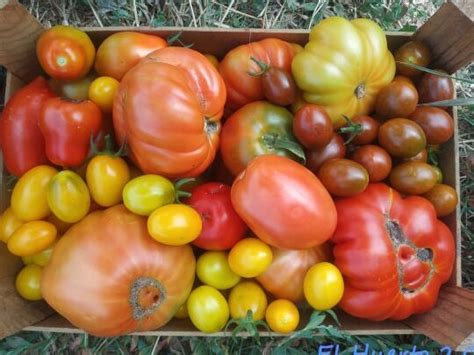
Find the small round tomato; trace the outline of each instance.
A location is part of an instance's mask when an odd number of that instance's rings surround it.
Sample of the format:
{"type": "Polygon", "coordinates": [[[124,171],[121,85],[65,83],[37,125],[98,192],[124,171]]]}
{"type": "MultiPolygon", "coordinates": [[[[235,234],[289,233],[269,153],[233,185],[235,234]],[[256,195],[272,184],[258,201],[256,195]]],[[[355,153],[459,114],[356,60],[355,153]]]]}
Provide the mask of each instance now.
{"type": "Polygon", "coordinates": [[[198,237],[202,229],[202,221],[200,215],[196,210],[189,206],[181,204],[169,204],[156,209],[148,218],[147,227],[150,234],[154,239],[164,244],[177,246],[189,243],[198,237]]]}
{"type": "Polygon", "coordinates": [[[351,196],[359,193],[365,190],[369,182],[369,175],[366,169],[360,163],[346,159],[332,159],[327,161],[321,166],[317,175],[321,182],[332,195],[343,197],[351,196]]]}
{"type": "Polygon", "coordinates": [[[355,117],[351,119],[351,124],[347,127],[341,127],[341,132],[355,135],[351,142],[357,145],[362,145],[369,144],[374,141],[377,137],[379,126],[379,122],[373,118],[369,116],[364,115],[360,115],[355,117]]]}
{"type": "Polygon", "coordinates": [[[42,273],[42,268],[36,265],[32,264],[24,267],[19,273],[16,278],[16,289],[20,296],[25,299],[31,301],[37,301],[42,299],[42,297],[40,285],[42,273]]]}
{"type": "Polygon", "coordinates": [[[288,300],[284,299],[279,299],[270,303],[267,308],[265,315],[265,319],[268,325],[272,331],[280,333],[289,333],[293,331],[298,327],[299,323],[300,317],[298,309],[295,304],[288,300]]]}
{"type": "Polygon", "coordinates": [[[50,246],[42,251],[36,254],[22,257],[22,259],[25,265],[32,264],[34,264],[42,267],[46,266],[49,262],[51,258],[56,243],[55,243],[50,246]]]}
{"type": "Polygon", "coordinates": [[[245,238],[238,242],[230,251],[228,257],[229,265],[232,271],[238,275],[243,277],[250,278],[255,277],[263,273],[271,263],[273,257],[271,248],[261,240],[256,238],[245,238]]]}
{"type": "Polygon", "coordinates": [[[305,276],[304,283],[304,292],[307,302],[315,309],[319,311],[329,310],[338,304],[342,297],[344,292],[344,284],[342,274],[336,266],[327,262],[322,262],[316,264],[310,268],[305,276]]]}
{"type": "Polygon", "coordinates": [[[365,145],[358,148],[357,149],[352,156],[352,160],[360,164],[367,170],[369,177],[369,182],[378,182],[384,180],[390,173],[392,166],[392,160],[388,152],[379,146],[373,145],[365,145]]]}
{"type": "Polygon", "coordinates": [[[432,166],[426,163],[418,162],[406,162],[394,167],[390,175],[390,182],[391,186],[400,192],[405,194],[416,195],[425,193],[434,187],[437,182],[437,175],[432,166]]]}
{"type": "Polygon", "coordinates": [[[308,149],[322,147],[326,146],[331,140],[334,134],[332,121],[330,117],[327,113],[324,107],[312,104],[305,104],[295,114],[293,121],[293,133],[300,143],[308,149]]]}
{"type": "Polygon", "coordinates": [[[88,188],[93,199],[99,206],[108,207],[118,204],[122,201],[122,193],[126,184],[130,181],[130,171],[128,165],[121,157],[104,154],[99,154],[91,159],[87,165],[86,174],[86,179],[88,188]]]}
{"type": "Polygon", "coordinates": [[[422,195],[422,196],[430,201],[433,205],[436,211],[438,217],[444,217],[450,214],[455,210],[458,203],[458,197],[455,189],[448,185],[444,184],[437,184],[431,189],[422,195]]]}
{"type": "Polygon", "coordinates": [[[188,308],[187,307],[187,303],[184,303],[178,310],[174,316],[175,318],[180,319],[184,319],[189,318],[188,308]]]}
{"type": "Polygon", "coordinates": [[[70,170],[63,170],[54,176],[51,180],[48,186],[47,198],[48,204],[52,212],[62,221],[69,223],[74,223],[79,221],[88,214],[90,207],[90,195],[86,184],[82,178],[76,173],[70,170]]]}
{"type": "Polygon", "coordinates": [[[442,144],[449,140],[454,135],[454,125],[453,118],[445,111],[436,107],[425,107],[423,106],[418,108],[408,117],[421,126],[425,134],[426,138],[428,144],[442,144]]]}
{"type": "Polygon", "coordinates": [[[219,62],[216,56],[209,54],[205,54],[204,56],[208,59],[215,68],[218,69],[219,65],[219,62]]]}
{"type": "MultiPolygon", "coordinates": [[[[409,41],[396,50],[394,54],[395,59],[397,62],[401,62],[410,63],[425,67],[431,62],[431,54],[429,48],[421,42],[417,41],[409,41]]],[[[422,73],[416,69],[400,63],[396,63],[397,68],[397,72],[405,76],[412,77],[418,76],[422,73]]]]}
{"type": "MultiPolygon", "coordinates": [[[[418,84],[417,88],[419,93],[419,103],[429,103],[437,101],[448,100],[454,98],[454,88],[453,79],[446,77],[441,77],[441,76],[428,73],[425,73],[418,84]]],[[[443,70],[437,70],[446,74],[448,74],[443,70]]],[[[445,109],[448,107],[441,107],[440,108],[445,109]]]]}
{"type": "Polygon", "coordinates": [[[52,79],[49,81],[49,85],[58,96],[64,97],[73,100],[84,100],[88,99],[89,93],[89,88],[91,84],[95,78],[95,74],[89,74],[82,78],[72,81],[68,81],[52,79]]]}
{"type": "Polygon", "coordinates": [[[175,188],[172,182],[162,176],[156,175],[148,174],[135,177],[127,183],[123,189],[123,201],[126,207],[131,211],[139,215],[148,216],[155,210],[160,207],[175,202],[175,188]]]}
{"type": "Polygon", "coordinates": [[[389,152],[392,156],[402,158],[409,158],[414,156],[421,152],[426,146],[426,137],[421,127],[415,122],[411,120],[403,118],[395,118],[387,121],[380,126],[378,136],[379,144],[389,152]]]}
{"type": "Polygon", "coordinates": [[[51,212],[47,200],[47,188],[52,178],[59,172],[51,166],[41,165],[31,169],[20,178],[14,187],[11,198],[11,208],[14,214],[21,220],[26,221],[30,221],[42,219],[48,216],[51,212]]]}
{"type": "Polygon", "coordinates": [[[208,333],[218,332],[224,328],[229,318],[229,307],[227,302],[223,295],[216,289],[209,286],[204,285],[196,288],[190,294],[187,301],[187,307],[190,319],[194,326],[203,332],[208,333]]]}
{"type": "Polygon", "coordinates": [[[255,282],[251,281],[243,281],[234,287],[230,292],[228,300],[231,318],[236,319],[245,318],[248,312],[251,311],[253,320],[261,320],[265,317],[265,313],[267,306],[267,297],[262,287],[255,282]]]}
{"type": "Polygon", "coordinates": [[[57,231],[54,225],[45,221],[32,221],[24,224],[17,229],[9,239],[7,245],[10,252],[15,255],[20,256],[31,256],[41,252],[53,244],[57,236],[57,231]]]}
{"type": "Polygon", "coordinates": [[[11,236],[20,226],[24,224],[24,221],[20,220],[14,213],[10,206],[0,215],[0,240],[6,243],[11,236]]]}
{"type": "Polygon", "coordinates": [[[240,276],[234,273],[230,268],[228,261],[228,255],[226,252],[218,251],[209,251],[204,253],[198,258],[196,266],[196,273],[200,281],[203,283],[221,290],[230,288],[236,285],[240,280],[240,276]]]}
{"type": "Polygon", "coordinates": [[[346,147],[343,139],[340,135],[334,134],[330,142],[325,146],[321,148],[313,149],[306,152],[306,167],[316,174],[322,164],[327,161],[331,159],[340,158],[344,158],[346,154],[346,147]]]}
{"type": "Polygon", "coordinates": [[[414,85],[402,80],[392,81],[388,86],[381,89],[376,98],[375,109],[377,117],[385,119],[400,117],[406,117],[415,111],[418,101],[418,93],[414,85]]]}
{"type": "Polygon", "coordinates": [[[98,105],[102,112],[107,113],[112,113],[113,101],[119,85],[119,81],[111,77],[106,76],[102,76],[95,79],[91,84],[88,91],[88,98],[96,104],[98,105]]]}
{"type": "Polygon", "coordinates": [[[84,32],[76,28],[69,26],[57,25],[43,32],[40,36],[36,44],[36,51],[39,62],[44,71],[52,78],[66,80],[76,80],[86,75],[92,67],[95,57],[95,47],[88,35],[84,32]]]}

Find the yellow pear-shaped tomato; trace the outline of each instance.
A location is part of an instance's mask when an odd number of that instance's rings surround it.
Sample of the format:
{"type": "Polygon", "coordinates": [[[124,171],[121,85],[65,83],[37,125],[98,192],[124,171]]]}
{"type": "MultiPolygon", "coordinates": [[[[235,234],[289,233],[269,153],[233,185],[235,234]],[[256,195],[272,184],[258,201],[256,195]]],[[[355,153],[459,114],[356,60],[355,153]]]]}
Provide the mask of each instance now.
{"type": "Polygon", "coordinates": [[[304,101],[324,106],[336,127],[342,126],[345,121],[343,115],[351,117],[357,115],[368,114],[373,108],[377,93],[393,79],[395,72],[395,63],[392,55],[387,47],[387,41],[383,30],[373,21],[366,19],[357,19],[350,21],[341,17],[331,17],[322,21],[313,28],[310,34],[308,43],[303,50],[294,57],[292,64],[292,72],[298,86],[303,92],[304,101]]]}
{"type": "Polygon", "coordinates": [[[6,243],[11,236],[24,222],[18,218],[9,206],[0,216],[0,240],[6,243]]]}

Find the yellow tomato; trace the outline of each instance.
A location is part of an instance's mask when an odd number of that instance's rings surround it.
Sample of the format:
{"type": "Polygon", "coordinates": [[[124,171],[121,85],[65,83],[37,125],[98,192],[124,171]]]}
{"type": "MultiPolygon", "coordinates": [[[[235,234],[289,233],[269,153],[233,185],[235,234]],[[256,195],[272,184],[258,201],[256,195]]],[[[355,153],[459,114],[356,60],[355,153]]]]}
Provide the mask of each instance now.
{"type": "Polygon", "coordinates": [[[20,220],[27,221],[32,221],[42,219],[48,216],[51,212],[47,200],[47,187],[50,181],[58,171],[52,167],[44,165],[41,165],[31,169],[20,178],[14,187],[11,198],[11,207],[13,212],[20,220]]]}
{"type": "Polygon", "coordinates": [[[27,300],[34,301],[41,300],[42,298],[40,286],[42,272],[42,268],[36,265],[31,264],[24,267],[19,273],[16,278],[16,289],[20,296],[27,300]]]}
{"type": "Polygon", "coordinates": [[[283,299],[279,299],[270,303],[267,308],[265,315],[265,319],[268,325],[272,331],[280,333],[288,333],[293,331],[297,328],[299,323],[300,317],[298,309],[295,304],[288,300],[283,299]]]}
{"type": "Polygon", "coordinates": [[[189,314],[188,312],[187,305],[185,302],[178,310],[175,315],[174,317],[178,319],[184,319],[189,318],[189,314]]]}
{"type": "Polygon", "coordinates": [[[51,258],[56,243],[55,243],[51,245],[51,246],[44,250],[36,254],[30,256],[26,256],[22,257],[23,262],[25,265],[34,264],[42,267],[46,266],[51,258]]]}
{"type": "Polygon", "coordinates": [[[229,254],[228,259],[231,270],[242,277],[250,278],[255,277],[263,273],[270,265],[273,257],[271,248],[259,239],[255,238],[246,238],[241,240],[233,246],[229,254]]]}
{"type": "Polygon", "coordinates": [[[211,63],[216,69],[218,69],[219,63],[219,62],[216,56],[209,54],[205,54],[205,56],[211,63]]]}
{"type": "Polygon", "coordinates": [[[0,240],[6,243],[11,236],[24,222],[18,218],[9,206],[0,216],[0,240]]]}
{"type": "Polygon", "coordinates": [[[344,115],[351,117],[368,114],[373,110],[376,97],[380,89],[389,84],[395,75],[395,61],[387,46],[385,34],[379,25],[368,19],[357,19],[350,21],[341,17],[333,16],[318,23],[311,31],[308,42],[302,51],[296,54],[292,62],[292,72],[297,85],[303,92],[303,98],[307,102],[324,106],[333,121],[335,129],[345,124],[344,115]]]}
{"type": "Polygon", "coordinates": [[[24,224],[15,231],[8,241],[7,245],[10,252],[15,255],[22,256],[30,256],[41,252],[49,247],[55,241],[57,234],[56,227],[51,223],[44,221],[32,221],[24,224]]]}
{"type": "Polygon", "coordinates": [[[223,329],[227,322],[229,317],[229,307],[227,302],[223,295],[216,289],[212,287],[204,285],[198,287],[191,292],[187,302],[187,306],[189,317],[194,325],[202,332],[211,333],[219,331],[223,329]]]}
{"type": "Polygon", "coordinates": [[[240,281],[240,277],[231,270],[228,263],[228,256],[226,252],[220,251],[207,251],[198,258],[196,266],[196,273],[200,281],[217,289],[227,289],[233,287],[240,281]]]}
{"type": "Polygon", "coordinates": [[[122,201],[122,193],[125,186],[130,179],[130,173],[129,168],[125,161],[119,157],[108,155],[98,155],[91,159],[87,166],[86,177],[87,184],[91,195],[94,201],[99,205],[105,207],[109,207],[118,204],[122,201]]]}
{"type": "Polygon", "coordinates": [[[112,113],[113,102],[115,95],[119,85],[119,81],[111,77],[105,76],[101,76],[94,80],[90,86],[88,93],[89,99],[98,105],[101,110],[105,113],[112,113]]]}
{"type": "Polygon", "coordinates": [[[256,282],[250,281],[244,281],[235,286],[231,291],[228,299],[231,317],[234,319],[245,318],[249,310],[252,311],[252,316],[254,320],[261,320],[264,318],[267,306],[267,298],[265,293],[261,286],[259,286],[256,282]]]}
{"type": "Polygon", "coordinates": [[[344,284],[342,275],[336,266],[327,262],[322,262],[316,264],[309,269],[306,274],[304,280],[304,294],[307,301],[313,308],[319,311],[322,311],[330,309],[338,304],[342,297],[344,292],[344,284]]]}
{"type": "Polygon", "coordinates": [[[156,240],[164,244],[177,246],[189,243],[198,237],[202,229],[202,221],[198,212],[191,207],[183,204],[170,204],[161,207],[154,211],[148,218],[147,226],[149,234],[156,240]]]}
{"type": "Polygon", "coordinates": [[[52,212],[62,221],[69,223],[73,223],[77,222],[86,216],[89,211],[90,205],[90,195],[86,184],[78,174],[69,170],[64,170],[55,175],[51,180],[48,186],[47,201],[52,212]]]}

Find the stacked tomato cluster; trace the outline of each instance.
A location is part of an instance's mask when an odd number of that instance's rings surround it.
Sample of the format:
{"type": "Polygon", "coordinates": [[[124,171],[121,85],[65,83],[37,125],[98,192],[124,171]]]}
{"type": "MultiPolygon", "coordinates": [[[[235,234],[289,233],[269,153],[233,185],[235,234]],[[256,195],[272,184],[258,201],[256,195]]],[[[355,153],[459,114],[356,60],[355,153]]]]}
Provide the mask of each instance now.
{"type": "Polygon", "coordinates": [[[39,77],[11,96],[0,119],[1,146],[7,171],[19,178],[12,190],[10,207],[0,216],[0,236],[12,254],[22,257],[25,265],[15,281],[19,294],[27,300],[45,299],[51,307],[78,327],[101,337],[160,328],[172,318],[187,318],[203,332],[221,331],[231,319],[258,322],[264,319],[273,331],[286,333],[296,330],[304,303],[321,312],[337,305],[351,315],[372,320],[401,319],[433,308],[441,285],[449,279],[454,261],[454,239],[447,226],[437,218],[450,214],[458,204],[455,190],[442,183],[442,173],[433,158],[454,133],[452,117],[434,102],[452,99],[454,90],[450,78],[439,73],[423,75],[411,65],[429,66],[429,50],[421,43],[409,42],[395,52],[396,65],[380,26],[369,20],[331,17],[314,26],[305,47],[272,38],[235,47],[219,61],[190,48],[173,46],[155,35],[122,31],[106,37],[97,50],[87,34],[71,27],[57,26],[45,31],[37,42],[37,58],[50,80],[39,77]]]}

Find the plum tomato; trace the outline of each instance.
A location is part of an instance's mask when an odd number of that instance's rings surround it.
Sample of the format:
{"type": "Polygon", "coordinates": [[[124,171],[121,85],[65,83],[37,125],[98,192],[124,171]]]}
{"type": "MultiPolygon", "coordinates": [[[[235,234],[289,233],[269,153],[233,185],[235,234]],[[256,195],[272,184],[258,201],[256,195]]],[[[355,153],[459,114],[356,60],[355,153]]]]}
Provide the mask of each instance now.
{"type": "Polygon", "coordinates": [[[336,305],[342,298],[344,291],[344,284],[342,274],[336,266],[328,262],[320,262],[311,267],[305,275],[304,284],[304,293],[307,301],[315,310],[322,311],[330,309],[336,305]]]}
{"type": "Polygon", "coordinates": [[[377,137],[379,126],[380,125],[378,121],[371,117],[366,115],[360,115],[356,116],[348,121],[348,125],[340,129],[341,133],[349,134],[349,136],[354,138],[349,138],[351,142],[357,145],[363,145],[372,143],[377,137]]]}
{"type": "Polygon", "coordinates": [[[344,197],[351,196],[359,193],[365,190],[369,182],[369,175],[366,169],[360,164],[354,161],[347,159],[332,159],[325,162],[320,168],[317,176],[325,187],[333,196],[344,197]]]}
{"type": "Polygon", "coordinates": [[[458,203],[458,197],[455,189],[448,185],[444,184],[437,184],[431,189],[422,195],[422,196],[430,201],[433,205],[436,211],[437,217],[444,217],[450,214],[455,210],[458,203]]]}
{"type": "Polygon", "coordinates": [[[375,110],[377,117],[384,119],[402,117],[406,117],[416,110],[418,102],[418,93],[414,85],[402,80],[391,81],[389,85],[381,89],[377,96],[375,106],[375,110]]]}
{"type": "Polygon", "coordinates": [[[453,118],[445,111],[439,108],[435,107],[421,106],[416,109],[409,117],[421,126],[425,134],[426,138],[428,144],[441,144],[446,142],[453,136],[454,130],[454,125],[453,118]]]}
{"type": "Polygon", "coordinates": [[[365,145],[358,148],[353,154],[351,159],[360,164],[366,169],[369,175],[369,182],[378,182],[384,180],[390,173],[392,166],[392,160],[390,156],[386,150],[379,146],[375,145],[365,145]]]}
{"type": "Polygon", "coordinates": [[[344,158],[346,154],[346,147],[343,139],[339,134],[334,134],[330,142],[325,146],[321,148],[313,149],[306,152],[306,167],[316,174],[321,165],[325,162],[331,159],[340,158],[344,158]]]}
{"type": "MultiPolygon", "coordinates": [[[[454,88],[453,79],[429,73],[424,73],[417,87],[419,95],[419,103],[429,103],[437,101],[448,100],[454,98],[454,88]]],[[[438,71],[447,74],[445,70],[436,70],[438,71]]],[[[439,107],[445,109],[448,107],[439,107]]]]}
{"type": "Polygon", "coordinates": [[[432,166],[426,163],[414,161],[416,162],[406,162],[394,167],[390,175],[390,183],[393,188],[404,194],[415,195],[424,194],[433,188],[437,182],[437,174],[432,166]]]}
{"type": "Polygon", "coordinates": [[[402,158],[409,158],[414,156],[421,152],[426,146],[426,137],[422,128],[417,123],[412,120],[401,118],[394,118],[387,121],[380,126],[378,134],[378,143],[389,152],[392,156],[402,158]]]}
{"type": "Polygon", "coordinates": [[[330,117],[322,106],[311,104],[305,104],[295,114],[293,120],[293,133],[300,143],[308,149],[315,148],[320,148],[326,146],[331,140],[334,134],[332,121],[330,117]]]}
{"type": "Polygon", "coordinates": [[[227,322],[229,317],[229,307],[227,302],[223,295],[216,289],[210,286],[204,285],[196,288],[190,294],[187,301],[187,306],[189,317],[194,325],[202,332],[211,333],[219,331],[223,329],[227,322]]]}
{"type": "MultiPolygon", "coordinates": [[[[431,54],[429,48],[420,41],[409,41],[396,50],[394,54],[395,60],[397,62],[403,62],[410,63],[425,67],[431,62],[431,54]]],[[[397,69],[397,73],[407,76],[411,78],[422,74],[416,69],[400,63],[396,63],[397,69]]]]}

